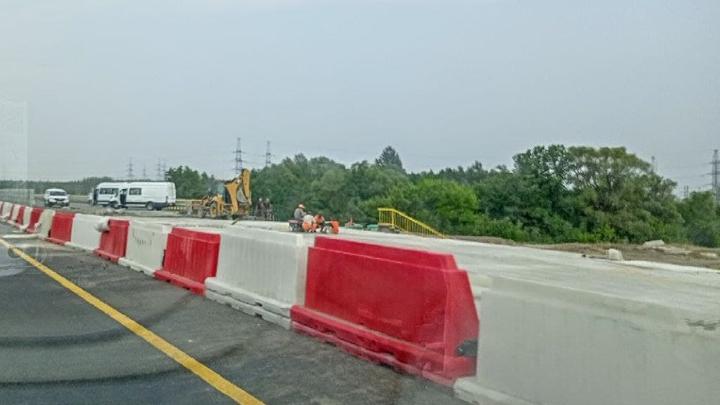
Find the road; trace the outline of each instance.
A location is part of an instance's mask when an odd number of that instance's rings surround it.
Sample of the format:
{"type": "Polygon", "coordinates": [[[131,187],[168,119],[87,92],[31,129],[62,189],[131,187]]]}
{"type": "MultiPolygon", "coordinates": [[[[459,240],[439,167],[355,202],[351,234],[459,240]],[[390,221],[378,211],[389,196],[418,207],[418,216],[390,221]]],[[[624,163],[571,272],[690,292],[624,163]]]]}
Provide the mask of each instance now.
{"type": "MultiPolygon", "coordinates": [[[[336,348],[265,322],[172,286],[82,252],[32,239],[19,239],[12,227],[0,225],[2,239],[20,248],[55,272],[99,299],[104,305],[129,317],[248,394],[268,404],[464,404],[452,396],[451,390],[348,355],[336,348]]],[[[0,397],[3,403],[162,403],[187,404],[231,402],[229,398],[154,346],[22,258],[3,249],[0,253],[0,377],[0,397]]]]}

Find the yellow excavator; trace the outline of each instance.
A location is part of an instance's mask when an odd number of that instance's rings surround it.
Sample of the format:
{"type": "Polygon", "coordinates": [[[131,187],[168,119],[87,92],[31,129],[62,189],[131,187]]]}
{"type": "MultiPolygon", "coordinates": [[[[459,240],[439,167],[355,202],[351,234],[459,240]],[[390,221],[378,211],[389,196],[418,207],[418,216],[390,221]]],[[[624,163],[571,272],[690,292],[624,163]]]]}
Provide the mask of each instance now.
{"type": "Polygon", "coordinates": [[[188,213],[192,216],[204,218],[223,218],[240,219],[248,215],[251,211],[252,201],[250,175],[250,170],[244,168],[238,176],[226,182],[218,189],[216,194],[210,193],[202,199],[192,201],[190,208],[188,213]]]}

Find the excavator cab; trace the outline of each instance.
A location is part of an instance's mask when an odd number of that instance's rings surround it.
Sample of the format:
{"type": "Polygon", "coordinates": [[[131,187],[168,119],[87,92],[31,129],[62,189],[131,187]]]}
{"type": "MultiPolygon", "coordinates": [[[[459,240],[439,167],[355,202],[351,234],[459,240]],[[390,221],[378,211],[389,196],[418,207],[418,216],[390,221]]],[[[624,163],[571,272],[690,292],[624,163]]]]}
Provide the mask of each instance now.
{"type": "Polygon", "coordinates": [[[250,185],[250,170],[244,168],[240,175],[218,186],[217,194],[210,193],[199,202],[197,210],[193,209],[193,211],[197,211],[197,215],[201,217],[240,219],[248,215],[251,211],[252,199],[250,185]]]}

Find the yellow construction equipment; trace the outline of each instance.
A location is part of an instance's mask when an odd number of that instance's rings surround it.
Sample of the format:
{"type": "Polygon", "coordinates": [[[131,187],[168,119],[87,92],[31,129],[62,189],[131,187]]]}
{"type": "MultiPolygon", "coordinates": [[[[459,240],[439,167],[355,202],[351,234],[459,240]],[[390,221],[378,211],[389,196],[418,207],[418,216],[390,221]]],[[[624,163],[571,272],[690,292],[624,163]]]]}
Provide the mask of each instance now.
{"type": "Polygon", "coordinates": [[[206,217],[213,218],[225,218],[240,219],[248,215],[251,211],[252,200],[251,191],[250,171],[247,169],[243,169],[240,175],[224,183],[216,195],[210,194],[202,199],[192,201],[188,209],[188,215],[204,218],[206,217]]]}
{"type": "Polygon", "coordinates": [[[411,217],[408,215],[400,211],[393,208],[378,208],[378,214],[379,218],[378,225],[381,229],[385,229],[396,232],[413,234],[421,236],[443,238],[445,238],[445,235],[424,223],[411,217]]]}

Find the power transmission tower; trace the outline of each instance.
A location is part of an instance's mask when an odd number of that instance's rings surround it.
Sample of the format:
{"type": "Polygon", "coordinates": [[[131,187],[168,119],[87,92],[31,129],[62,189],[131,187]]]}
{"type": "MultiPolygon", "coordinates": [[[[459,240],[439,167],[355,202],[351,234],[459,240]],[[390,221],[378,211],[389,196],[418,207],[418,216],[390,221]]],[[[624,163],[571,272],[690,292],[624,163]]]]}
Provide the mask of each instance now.
{"type": "Polygon", "coordinates": [[[686,184],[683,188],[683,198],[686,199],[689,197],[689,186],[687,185],[686,184]]]}
{"type": "Polygon", "coordinates": [[[133,165],[132,158],[130,158],[128,163],[127,170],[127,177],[128,179],[132,179],[134,178],[133,165]]]}
{"type": "Polygon", "coordinates": [[[266,145],[265,162],[265,167],[268,167],[272,165],[271,160],[272,156],[271,151],[271,145],[270,141],[267,141],[266,145]]]}
{"type": "Polygon", "coordinates": [[[156,179],[159,180],[163,180],[164,178],[164,173],[162,168],[162,164],[160,160],[159,159],[156,168],[156,179]]]}
{"type": "Polygon", "coordinates": [[[655,156],[651,156],[651,164],[652,170],[653,172],[657,172],[657,163],[656,158],[655,156]]]}
{"type": "Polygon", "coordinates": [[[143,180],[147,179],[147,175],[146,166],[147,165],[143,164],[142,177],[143,180]]]}
{"type": "Polygon", "coordinates": [[[712,189],[717,201],[720,202],[720,157],[718,149],[715,149],[714,152],[712,164],[712,173],[711,171],[712,179],[712,189]]]}
{"type": "Polygon", "coordinates": [[[162,161],[161,170],[161,180],[167,180],[167,165],[165,161],[162,161]]]}
{"type": "Polygon", "coordinates": [[[234,169],[236,174],[238,175],[242,172],[243,166],[243,162],[242,153],[243,155],[241,144],[241,138],[237,137],[239,138],[236,138],[236,148],[234,152],[235,154],[235,165],[234,169]]]}

